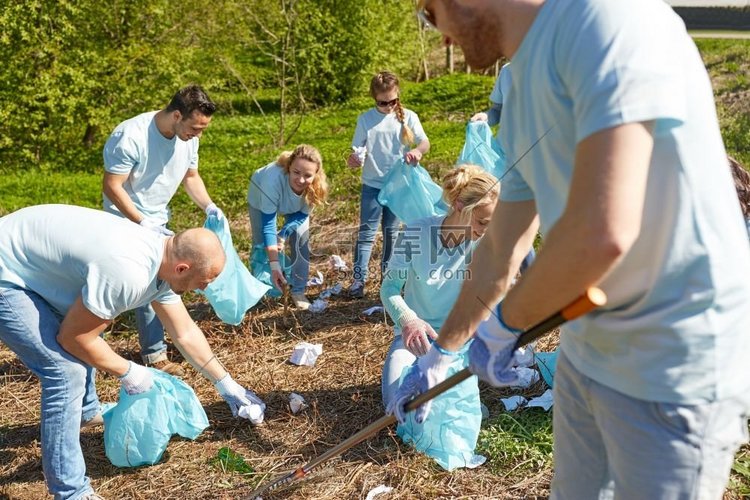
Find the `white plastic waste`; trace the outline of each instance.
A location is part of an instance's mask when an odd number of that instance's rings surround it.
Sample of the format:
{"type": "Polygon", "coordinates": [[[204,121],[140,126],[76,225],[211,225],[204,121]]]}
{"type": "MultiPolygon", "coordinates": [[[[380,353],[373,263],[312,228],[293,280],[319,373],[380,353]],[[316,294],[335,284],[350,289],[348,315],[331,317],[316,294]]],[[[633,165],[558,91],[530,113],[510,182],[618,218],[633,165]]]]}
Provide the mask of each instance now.
{"type": "Polygon", "coordinates": [[[376,312],[381,312],[385,309],[381,306],[374,306],[367,309],[362,312],[364,315],[368,315],[368,316],[373,314],[376,312]]]}
{"type": "Polygon", "coordinates": [[[548,389],[540,396],[536,398],[531,399],[526,407],[540,407],[547,411],[553,406],[553,393],[552,389],[548,389]]]}
{"type": "Polygon", "coordinates": [[[522,396],[518,395],[514,395],[507,398],[501,398],[502,403],[505,407],[506,411],[512,411],[525,404],[526,404],[527,400],[522,396]]]}
{"type": "Polygon", "coordinates": [[[319,298],[314,300],[312,304],[309,306],[308,310],[313,313],[319,313],[325,310],[326,309],[328,304],[325,300],[319,298]]]}
{"type": "Polygon", "coordinates": [[[345,261],[338,255],[330,255],[329,262],[330,265],[333,270],[342,271],[347,271],[348,267],[345,261]]]}
{"type": "Polygon", "coordinates": [[[390,493],[393,489],[392,487],[388,487],[384,485],[380,485],[375,488],[371,489],[368,493],[365,500],[373,500],[377,496],[381,494],[390,493]]]}
{"type": "Polygon", "coordinates": [[[323,353],[322,344],[313,344],[306,342],[301,342],[295,346],[290,358],[290,362],[296,365],[303,366],[314,366],[317,358],[323,353]]]}
{"type": "Polygon", "coordinates": [[[294,415],[303,410],[308,406],[304,398],[300,395],[296,393],[291,393],[289,397],[289,403],[290,409],[294,415]]]}
{"type": "Polygon", "coordinates": [[[323,274],[319,271],[318,271],[316,276],[310,278],[307,282],[307,286],[319,286],[323,284],[324,283],[324,279],[323,274]]]}

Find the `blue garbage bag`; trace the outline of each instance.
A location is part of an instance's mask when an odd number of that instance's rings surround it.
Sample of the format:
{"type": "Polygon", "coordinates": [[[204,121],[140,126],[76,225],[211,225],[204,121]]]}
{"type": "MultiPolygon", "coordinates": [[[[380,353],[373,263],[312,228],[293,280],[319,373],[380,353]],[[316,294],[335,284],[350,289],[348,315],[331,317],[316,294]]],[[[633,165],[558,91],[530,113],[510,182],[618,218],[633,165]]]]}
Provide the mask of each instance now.
{"type": "Polygon", "coordinates": [[[479,166],[500,180],[505,171],[506,161],[505,153],[494,138],[490,127],[486,122],[480,121],[476,121],[467,123],[465,138],[465,143],[456,163],[458,165],[469,163],[474,164],[479,166]]]}
{"type": "Polygon", "coordinates": [[[246,311],[253,307],[263,297],[270,287],[254,277],[243,263],[233,245],[228,221],[225,216],[220,220],[215,215],[211,215],[205,220],[204,227],[215,233],[221,242],[226,255],[226,264],[219,276],[203,290],[197,290],[197,292],[205,295],[217,315],[223,322],[234,325],[241,323],[246,311]]]}
{"type": "MultiPolygon", "coordinates": [[[[472,376],[432,400],[431,410],[426,420],[421,425],[414,420],[414,411],[407,414],[406,423],[397,425],[397,433],[405,443],[410,443],[418,450],[433,458],[443,468],[450,471],[458,467],[476,467],[485,461],[485,457],[474,454],[482,418],[477,376],[472,376]]],[[[461,350],[458,357],[448,368],[446,378],[468,366],[468,342],[461,350]]],[[[400,380],[403,381],[405,376],[413,369],[412,365],[404,368],[400,380]]]]}
{"type": "Polygon", "coordinates": [[[554,352],[539,352],[535,353],[535,358],[537,365],[542,377],[551,389],[553,386],[554,376],[558,354],[557,348],[554,352]]]}
{"type": "Polygon", "coordinates": [[[387,207],[403,222],[407,224],[415,220],[431,216],[447,214],[448,208],[442,198],[442,188],[432,180],[428,172],[420,165],[413,166],[406,164],[403,159],[399,159],[385,176],[383,186],[378,196],[378,202],[382,205],[387,207]]]}
{"type": "Polygon", "coordinates": [[[105,453],[113,465],[120,467],[131,467],[154,464],[160,460],[172,435],[176,434],[189,439],[196,439],[209,424],[206,414],[192,389],[180,379],[155,369],[147,368],[153,373],[154,385],[150,390],[136,395],[129,395],[121,388],[118,404],[103,412],[105,453]]]}
{"type": "MultiPolygon", "coordinates": [[[[260,282],[269,287],[267,294],[271,297],[277,298],[283,295],[274,285],[271,278],[272,274],[268,257],[263,244],[256,244],[252,250],[250,260],[250,266],[253,276],[260,282]]],[[[284,253],[279,253],[278,258],[286,279],[289,282],[291,278],[291,267],[284,253]]]]}

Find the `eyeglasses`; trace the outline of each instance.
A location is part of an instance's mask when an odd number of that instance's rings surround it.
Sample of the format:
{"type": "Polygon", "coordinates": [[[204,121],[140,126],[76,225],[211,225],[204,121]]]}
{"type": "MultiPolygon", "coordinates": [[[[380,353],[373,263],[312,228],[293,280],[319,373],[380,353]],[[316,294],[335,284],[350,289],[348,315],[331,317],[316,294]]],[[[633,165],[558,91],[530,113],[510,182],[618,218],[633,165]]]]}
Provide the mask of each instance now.
{"type": "Polygon", "coordinates": [[[377,107],[390,107],[394,106],[399,102],[399,98],[397,98],[387,101],[376,100],[377,107]]]}
{"type": "Polygon", "coordinates": [[[426,26],[430,28],[437,29],[436,26],[434,15],[426,6],[427,0],[420,0],[417,9],[417,16],[426,26]]]}

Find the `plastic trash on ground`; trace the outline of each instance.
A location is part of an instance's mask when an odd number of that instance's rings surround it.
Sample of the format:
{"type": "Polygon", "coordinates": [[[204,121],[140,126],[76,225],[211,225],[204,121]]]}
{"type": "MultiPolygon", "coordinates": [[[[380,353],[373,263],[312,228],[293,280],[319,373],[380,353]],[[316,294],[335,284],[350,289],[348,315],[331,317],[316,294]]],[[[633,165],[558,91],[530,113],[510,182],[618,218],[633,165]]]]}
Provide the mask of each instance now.
{"type": "MultiPolygon", "coordinates": [[[[412,444],[415,448],[433,458],[443,469],[452,470],[458,467],[476,467],[487,459],[474,453],[480,429],[482,416],[477,376],[473,376],[435,398],[432,402],[432,409],[427,419],[420,425],[414,419],[414,412],[409,412],[406,417],[406,423],[397,425],[397,433],[404,442],[412,444]]],[[[461,350],[455,361],[450,365],[446,374],[446,378],[468,366],[468,342],[461,350]]],[[[413,366],[405,367],[401,375],[401,382],[413,366]]]]}
{"type": "Polygon", "coordinates": [[[553,406],[553,394],[552,389],[548,389],[540,396],[532,399],[528,402],[527,407],[540,407],[547,411],[553,406]]]}
{"type": "Polygon", "coordinates": [[[522,388],[527,388],[538,382],[540,378],[540,374],[536,369],[523,367],[516,367],[518,368],[513,368],[518,378],[517,382],[511,386],[513,387],[522,388]]]}
{"type": "Polygon", "coordinates": [[[323,353],[322,344],[313,344],[305,342],[301,342],[295,346],[290,358],[290,362],[296,365],[314,366],[317,358],[323,353]]]}
{"type": "Polygon", "coordinates": [[[311,277],[313,278],[308,279],[306,286],[320,286],[324,283],[324,279],[323,274],[319,271],[318,271],[316,276],[311,277]]]}
{"type": "Polygon", "coordinates": [[[176,434],[189,439],[196,439],[209,424],[206,414],[192,389],[182,380],[155,369],[149,368],[154,378],[154,386],[148,391],[135,395],[129,395],[121,387],[118,403],[103,412],[105,453],[112,464],[118,467],[132,467],[154,464],[160,460],[172,435],[176,434]]]}
{"type": "Polygon", "coordinates": [[[340,283],[338,283],[332,287],[327,288],[320,293],[319,298],[322,299],[326,299],[340,294],[343,289],[343,285],[340,283]]]}
{"type": "Polygon", "coordinates": [[[205,219],[204,227],[212,231],[218,236],[226,255],[225,267],[216,279],[207,286],[205,290],[197,290],[198,293],[204,294],[219,318],[225,323],[237,325],[242,321],[246,312],[255,305],[269,291],[270,286],[255,278],[242,262],[233,245],[227,218],[222,216],[221,221],[213,214],[205,219]]]}
{"type": "Polygon", "coordinates": [[[374,500],[377,495],[390,493],[393,489],[392,487],[388,487],[384,485],[380,485],[370,490],[367,495],[365,500],[374,500]]]}
{"type": "Polygon", "coordinates": [[[377,312],[381,312],[385,310],[383,306],[373,306],[363,311],[362,314],[369,316],[377,312]]]}
{"type": "Polygon", "coordinates": [[[516,350],[514,354],[514,360],[515,366],[520,367],[530,367],[534,365],[536,361],[534,356],[535,352],[534,345],[530,344],[516,350]]]}
{"type": "Polygon", "coordinates": [[[431,216],[447,214],[447,207],[442,200],[442,188],[432,180],[428,172],[420,165],[413,166],[405,163],[403,159],[399,159],[385,176],[383,187],[378,196],[378,202],[382,205],[386,206],[395,214],[398,219],[407,224],[415,220],[431,216]]]}
{"type": "Polygon", "coordinates": [[[513,411],[518,408],[526,404],[527,400],[522,396],[518,395],[514,395],[507,398],[501,398],[501,401],[505,407],[506,411],[513,411]]]}
{"type": "Polygon", "coordinates": [[[342,271],[347,271],[348,267],[345,261],[338,255],[333,254],[329,258],[329,264],[333,270],[342,271]]]}
{"type": "Polygon", "coordinates": [[[289,405],[291,410],[293,414],[296,414],[308,407],[304,398],[300,395],[296,393],[291,393],[289,397],[289,405]]]}
{"type": "Polygon", "coordinates": [[[319,313],[327,309],[328,304],[325,300],[318,298],[319,299],[315,299],[309,307],[308,310],[309,311],[313,313],[319,313]]]}
{"type": "Polygon", "coordinates": [[[456,163],[458,165],[469,163],[474,164],[479,166],[497,178],[500,179],[505,172],[506,160],[505,154],[492,136],[492,131],[490,127],[486,122],[480,121],[468,123],[466,128],[465,143],[459,156],[456,163]]]}
{"type": "Polygon", "coordinates": [[[252,404],[241,406],[238,410],[238,417],[249,420],[252,424],[257,425],[263,423],[266,404],[252,391],[246,388],[245,392],[245,396],[252,404]]]}

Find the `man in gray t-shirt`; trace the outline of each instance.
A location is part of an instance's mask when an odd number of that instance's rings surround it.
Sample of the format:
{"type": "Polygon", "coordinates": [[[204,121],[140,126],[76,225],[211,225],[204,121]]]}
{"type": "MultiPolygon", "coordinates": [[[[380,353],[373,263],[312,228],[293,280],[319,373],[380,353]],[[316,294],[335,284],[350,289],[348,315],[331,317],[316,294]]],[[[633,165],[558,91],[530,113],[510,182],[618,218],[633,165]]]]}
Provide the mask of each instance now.
{"type": "Polygon", "coordinates": [[[100,419],[101,410],[94,384],[96,368],[117,377],[128,394],[136,394],[151,390],[154,378],[150,369],[121,357],[111,349],[101,335],[117,315],[129,309],[150,304],[187,361],[216,386],[234,414],[249,415],[252,422],[261,422],[265,405],[253,394],[234,381],[212,352],[202,332],[190,317],[178,294],[195,289],[203,289],[219,275],[225,264],[225,254],[217,237],[205,228],[191,229],[173,236],[161,235],[102,211],[66,205],[42,205],[25,208],[0,218],[0,320],[0,338],[41,381],[41,440],[43,468],[49,491],[57,498],[84,498],[93,493],[85,468],[79,437],[80,425],[100,419]]]}

